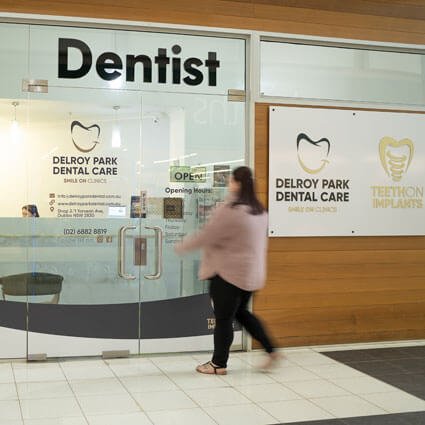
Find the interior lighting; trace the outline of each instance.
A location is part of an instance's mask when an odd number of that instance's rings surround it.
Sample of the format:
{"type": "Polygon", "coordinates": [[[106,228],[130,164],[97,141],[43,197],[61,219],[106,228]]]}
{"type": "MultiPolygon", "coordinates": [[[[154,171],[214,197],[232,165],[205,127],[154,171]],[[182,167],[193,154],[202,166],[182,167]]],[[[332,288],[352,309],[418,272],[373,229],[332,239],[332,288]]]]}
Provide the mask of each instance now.
{"type": "Polygon", "coordinates": [[[10,132],[10,137],[13,143],[17,143],[19,141],[20,137],[20,128],[18,120],[17,122],[16,109],[19,104],[19,102],[15,101],[11,103],[14,108],[14,118],[11,123],[10,132]]]}
{"type": "Polygon", "coordinates": [[[220,161],[212,163],[198,164],[198,166],[208,166],[220,164],[220,165],[225,164],[229,164],[236,163],[245,162],[245,159],[236,159],[238,160],[220,161]]]}
{"type": "Polygon", "coordinates": [[[167,160],[158,160],[153,162],[154,164],[158,164],[162,163],[171,162],[183,159],[192,157],[197,156],[197,153],[192,153],[190,154],[178,157],[166,159],[167,160]]]}
{"type": "Polygon", "coordinates": [[[117,121],[117,114],[120,108],[119,106],[113,106],[114,114],[113,128],[112,135],[112,148],[120,148],[121,146],[121,141],[120,130],[117,121]]]}

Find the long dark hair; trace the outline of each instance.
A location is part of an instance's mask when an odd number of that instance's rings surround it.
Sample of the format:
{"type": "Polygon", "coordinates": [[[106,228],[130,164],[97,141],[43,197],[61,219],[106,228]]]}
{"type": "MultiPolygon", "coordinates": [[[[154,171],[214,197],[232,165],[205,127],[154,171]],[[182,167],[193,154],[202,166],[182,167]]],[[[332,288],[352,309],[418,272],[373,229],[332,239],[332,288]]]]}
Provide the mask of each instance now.
{"type": "Polygon", "coordinates": [[[33,205],[26,205],[21,208],[24,209],[28,211],[31,215],[35,217],[39,217],[39,215],[38,211],[37,206],[32,204],[33,205]]]}
{"type": "Polygon", "coordinates": [[[241,188],[236,200],[233,202],[232,206],[241,205],[247,205],[251,207],[250,213],[253,215],[258,215],[263,213],[265,209],[261,203],[258,199],[255,193],[254,181],[252,172],[249,167],[242,166],[233,170],[232,175],[233,179],[241,184],[241,188]]]}

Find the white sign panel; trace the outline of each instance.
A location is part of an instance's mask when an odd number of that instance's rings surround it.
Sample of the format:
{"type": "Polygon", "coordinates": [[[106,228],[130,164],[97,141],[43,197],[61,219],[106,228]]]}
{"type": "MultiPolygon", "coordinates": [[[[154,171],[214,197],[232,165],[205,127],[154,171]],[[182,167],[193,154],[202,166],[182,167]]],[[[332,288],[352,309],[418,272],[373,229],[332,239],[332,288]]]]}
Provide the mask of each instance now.
{"type": "Polygon", "coordinates": [[[202,93],[227,95],[228,89],[244,89],[245,61],[245,40],[236,39],[144,32],[46,26],[33,26],[31,30],[29,56],[30,74],[49,81],[49,86],[102,88],[202,93]]]}
{"type": "Polygon", "coordinates": [[[425,235],[424,191],[425,179],[425,115],[416,113],[405,113],[292,107],[270,107],[269,170],[269,235],[274,236],[421,235],[425,235]]]}

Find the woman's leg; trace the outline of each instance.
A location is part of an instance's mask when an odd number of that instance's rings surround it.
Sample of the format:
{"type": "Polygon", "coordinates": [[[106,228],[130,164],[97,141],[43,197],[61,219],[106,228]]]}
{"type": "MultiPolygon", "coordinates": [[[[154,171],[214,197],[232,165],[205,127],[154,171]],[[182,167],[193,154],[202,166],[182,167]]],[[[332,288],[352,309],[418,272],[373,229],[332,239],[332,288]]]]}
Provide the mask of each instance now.
{"type": "Polygon", "coordinates": [[[246,291],[240,289],[241,293],[241,301],[238,309],[236,313],[236,318],[239,322],[252,336],[254,338],[259,341],[266,351],[269,354],[273,352],[274,348],[270,339],[264,327],[259,319],[253,314],[247,310],[247,305],[253,293],[246,291]]]}
{"type": "Polygon", "coordinates": [[[233,322],[240,303],[240,295],[237,290],[238,288],[222,279],[220,276],[216,276],[211,280],[210,287],[210,294],[214,304],[214,310],[216,321],[214,332],[214,352],[212,360],[214,364],[223,368],[227,367],[227,361],[229,356],[229,352],[233,339],[233,322]]]}

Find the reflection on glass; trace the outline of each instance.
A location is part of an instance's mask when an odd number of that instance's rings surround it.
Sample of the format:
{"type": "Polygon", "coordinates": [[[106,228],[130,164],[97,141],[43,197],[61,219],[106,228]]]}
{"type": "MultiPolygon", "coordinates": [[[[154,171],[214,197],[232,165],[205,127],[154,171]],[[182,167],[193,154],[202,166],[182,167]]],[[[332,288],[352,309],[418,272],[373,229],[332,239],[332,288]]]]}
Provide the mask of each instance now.
{"type": "MultiPolygon", "coordinates": [[[[0,206],[0,287],[2,300],[18,303],[28,320],[30,334],[38,312],[44,309],[32,304],[50,303],[49,312],[64,312],[62,305],[80,305],[102,309],[99,305],[132,304],[136,311],[140,302],[177,298],[206,292],[206,285],[198,281],[199,256],[193,255],[182,260],[174,254],[173,245],[185,235],[202,225],[217,203],[224,199],[227,164],[240,164],[245,155],[245,104],[227,101],[228,88],[244,89],[245,41],[239,40],[80,28],[70,28],[0,24],[0,54],[8,76],[0,82],[3,99],[0,103],[0,176],[2,201],[0,206]],[[81,39],[90,46],[113,46],[120,58],[137,51],[141,46],[156,54],[159,46],[180,43],[188,56],[206,58],[209,50],[220,49],[221,67],[217,85],[208,87],[209,73],[198,87],[171,83],[166,86],[155,79],[148,86],[143,83],[143,67],[137,66],[135,79],[118,78],[110,82],[99,78],[94,66],[86,77],[77,80],[58,79],[57,71],[58,37],[81,39]],[[164,234],[162,279],[148,282],[143,276],[154,274],[157,257],[154,233],[144,226],[160,226],[164,234]],[[170,167],[203,168],[200,181],[170,182],[170,167]],[[21,82],[30,76],[41,76],[49,80],[49,93],[21,93],[21,82]],[[124,238],[125,249],[124,268],[127,274],[135,276],[135,280],[125,280],[118,275],[120,229],[126,226],[136,226],[124,238]],[[146,258],[141,261],[135,254],[135,242],[146,239],[146,258]],[[154,90],[146,94],[141,88],[154,90]]],[[[69,65],[75,69],[82,65],[77,49],[69,49],[69,65]]],[[[29,335],[33,345],[37,337],[29,335]]],[[[140,326],[136,318],[134,328],[140,326]]]]}
{"type": "MultiPolygon", "coordinates": [[[[223,201],[226,195],[226,176],[232,166],[243,164],[245,151],[244,103],[228,102],[225,97],[217,96],[185,95],[163,95],[158,94],[144,94],[142,98],[142,155],[144,166],[142,173],[142,184],[147,193],[147,221],[163,228],[164,234],[163,256],[164,260],[163,276],[158,282],[142,282],[142,299],[147,301],[188,296],[207,292],[207,283],[198,281],[199,253],[192,254],[182,259],[173,252],[173,245],[185,235],[194,231],[204,224],[209,215],[219,202],[223,201]],[[175,207],[176,199],[181,199],[183,214],[182,219],[177,213],[179,209],[167,210],[172,203],[175,207]]],[[[148,259],[153,253],[154,246],[148,243],[148,259]]]]}
{"type": "Polygon", "coordinates": [[[143,301],[177,298],[207,292],[206,284],[198,281],[199,253],[180,260],[173,251],[173,245],[186,234],[202,226],[218,203],[223,202],[226,195],[227,177],[232,167],[244,163],[244,103],[228,103],[226,97],[182,95],[144,95],[141,119],[138,93],[122,94],[119,109],[107,92],[52,88],[48,95],[32,95],[27,107],[29,119],[26,127],[32,136],[30,145],[8,151],[1,173],[15,182],[15,195],[1,206],[1,216],[21,216],[38,220],[26,220],[27,232],[18,232],[23,220],[10,219],[18,233],[8,237],[6,227],[1,243],[16,244],[16,254],[23,260],[19,263],[8,261],[4,255],[0,277],[12,276],[5,285],[9,300],[27,297],[30,302],[53,302],[64,304],[102,304],[139,302],[139,280],[143,301]],[[163,257],[163,277],[157,282],[140,281],[139,277],[154,272],[156,257],[154,235],[144,229],[146,225],[162,227],[164,234],[163,257]],[[137,226],[137,231],[127,233],[125,270],[138,277],[135,282],[123,281],[117,274],[118,239],[119,229],[130,222],[137,226]],[[140,236],[147,238],[147,265],[134,266],[134,238],[140,236]],[[60,292],[46,289],[45,276],[59,276],[60,292]],[[119,121],[120,146],[113,137],[119,121]],[[181,177],[171,177],[171,169],[181,170],[181,177]],[[82,97],[89,98],[91,102],[80,102],[82,97]]]}
{"type": "Polygon", "coordinates": [[[348,48],[330,47],[262,41],[261,46],[261,93],[267,96],[273,96],[307,98],[376,102],[414,104],[425,104],[424,76],[425,72],[425,56],[420,54],[390,52],[348,48]]]}

